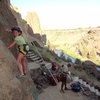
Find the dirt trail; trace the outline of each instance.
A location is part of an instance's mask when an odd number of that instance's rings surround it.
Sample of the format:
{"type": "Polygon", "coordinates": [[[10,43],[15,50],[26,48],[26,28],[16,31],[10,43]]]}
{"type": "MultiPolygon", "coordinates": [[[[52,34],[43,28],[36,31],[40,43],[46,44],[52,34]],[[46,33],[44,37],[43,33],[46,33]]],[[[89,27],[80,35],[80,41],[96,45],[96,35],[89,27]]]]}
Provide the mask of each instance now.
{"type": "MultiPolygon", "coordinates": [[[[86,96],[82,95],[81,91],[80,93],[73,92],[72,90],[66,90],[65,93],[61,93],[60,90],[61,83],[58,83],[57,86],[49,86],[48,88],[44,89],[44,91],[40,94],[39,95],[39,99],[37,100],[88,100],[88,98],[86,96]]],[[[40,67],[39,64],[37,64],[32,62],[27,64],[29,64],[28,67],[29,65],[29,69],[36,69],[40,67]]]]}
{"type": "Polygon", "coordinates": [[[49,86],[46,90],[45,88],[44,92],[39,95],[39,100],[88,100],[88,98],[86,96],[82,95],[81,91],[80,93],[73,92],[72,90],[66,90],[65,93],[61,93],[60,90],[60,84],[62,83],[60,83],[56,86],[49,86]]]}

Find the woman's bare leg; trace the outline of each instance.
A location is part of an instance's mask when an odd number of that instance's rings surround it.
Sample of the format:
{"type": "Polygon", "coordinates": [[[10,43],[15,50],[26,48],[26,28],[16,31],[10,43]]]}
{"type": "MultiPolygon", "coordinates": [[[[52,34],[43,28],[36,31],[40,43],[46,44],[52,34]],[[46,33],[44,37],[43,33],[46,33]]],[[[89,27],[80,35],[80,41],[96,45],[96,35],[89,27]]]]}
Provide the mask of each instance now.
{"type": "Polygon", "coordinates": [[[19,71],[21,75],[24,75],[22,66],[21,61],[23,59],[24,55],[21,53],[19,53],[17,59],[17,66],[19,71]]]}
{"type": "Polygon", "coordinates": [[[22,61],[23,73],[26,74],[27,70],[27,62],[24,56],[22,59],[22,61]]]}
{"type": "Polygon", "coordinates": [[[64,92],[64,88],[63,90],[65,84],[66,83],[62,82],[61,87],[61,92],[65,93],[64,92]]]}

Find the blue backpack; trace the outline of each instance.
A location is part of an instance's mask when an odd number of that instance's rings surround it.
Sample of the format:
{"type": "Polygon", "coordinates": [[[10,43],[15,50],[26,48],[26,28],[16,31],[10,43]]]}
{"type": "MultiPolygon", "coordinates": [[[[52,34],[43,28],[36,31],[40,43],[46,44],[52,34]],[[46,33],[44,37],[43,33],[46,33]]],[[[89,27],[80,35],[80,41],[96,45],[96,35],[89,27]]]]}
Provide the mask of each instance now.
{"type": "Polygon", "coordinates": [[[79,92],[81,89],[81,84],[78,82],[73,83],[71,85],[71,89],[76,92],[79,92]]]}

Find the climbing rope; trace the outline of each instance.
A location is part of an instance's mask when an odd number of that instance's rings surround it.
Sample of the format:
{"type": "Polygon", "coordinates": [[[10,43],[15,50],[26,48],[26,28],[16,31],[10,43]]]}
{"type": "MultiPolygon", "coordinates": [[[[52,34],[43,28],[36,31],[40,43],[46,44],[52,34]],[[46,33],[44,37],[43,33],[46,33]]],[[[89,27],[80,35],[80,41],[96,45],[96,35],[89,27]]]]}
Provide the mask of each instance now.
{"type": "MultiPolygon", "coordinates": [[[[43,63],[45,66],[45,67],[48,71],[54,80],[57,85],[57,81],[54,77],[50,70],[48,68],[48,64],[47,66],[42,56],[39,52],[37,48],[34,43],[33,41],[32,43],[34,46],[38,54],[41,58],[43,62],[43,63]]],[[[40,68],[42,69],[41,66],[40,68]]]]}
{"type": "Polygon", "coordinates": [[[33,95],[34,100],[38,100],[38,89],[35,87],[34,86],[33,95]]]}

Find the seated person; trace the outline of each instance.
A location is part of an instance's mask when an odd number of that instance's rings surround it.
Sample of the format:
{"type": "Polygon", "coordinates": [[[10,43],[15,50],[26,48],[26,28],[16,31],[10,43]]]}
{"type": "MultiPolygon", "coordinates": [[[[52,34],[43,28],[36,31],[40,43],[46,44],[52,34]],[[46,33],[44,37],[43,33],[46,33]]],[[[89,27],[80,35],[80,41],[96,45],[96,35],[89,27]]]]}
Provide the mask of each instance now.
{"type": "Polygon", "coordinates": [[[56,69],[56,63],[54,62],[52,62],[52,70],[55,71],[56,69]]]}

